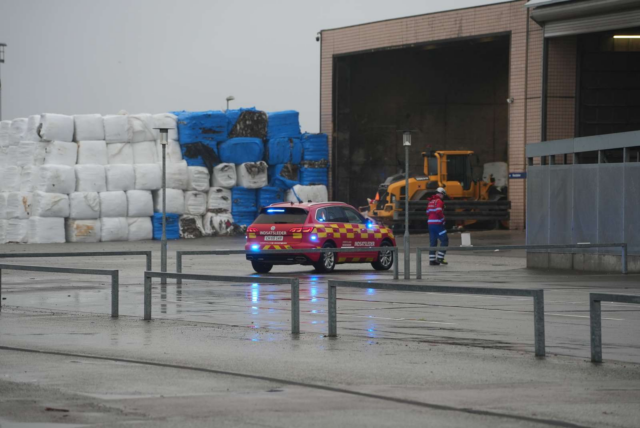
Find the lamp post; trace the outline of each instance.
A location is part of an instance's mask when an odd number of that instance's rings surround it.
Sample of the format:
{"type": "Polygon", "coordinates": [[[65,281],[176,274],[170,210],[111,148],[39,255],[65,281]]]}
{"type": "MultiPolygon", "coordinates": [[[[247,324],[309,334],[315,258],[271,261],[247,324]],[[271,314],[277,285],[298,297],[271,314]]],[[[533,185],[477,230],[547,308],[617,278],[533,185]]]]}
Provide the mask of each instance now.
{"type": "Polygon", "coordinates": [[[229,109],[229,105],[230,101],[236,100],[234,96],[229,96],[226,98],[227,106],[227,112],[229,109]]]}
{"type": "MultiPolygon", "coordinates": [[[[158,129],[160,134],[160,142],[162,149],[162,226],[161,249],[161,272],[167,272],[167,247],[166,224],[166,149],[168,142],[168,131],[173,128],[160,128],[153,128],[158,129]]],[[[166,285],[168,281],[164,277],[160,279],[162,285],[166,285]]]]}
{"type": "Polygon", "coordinates": [[[411,144],[411,133],[407,131],[403,133],[403,144],[405,151],[405,220],[404,243],[404,279],[410,279],[410,245],[409,222],[409,151],[411,144]]]}
{"type": "MultiPolygon", "coordinates": [[[[5,61],[5,48],[7,45],[3,43],[0,43],[0,64],[3,64],[5,61]]],[[[2,120],[2,85],[1,76],[0,79],[0,120],[2,120]]]]}

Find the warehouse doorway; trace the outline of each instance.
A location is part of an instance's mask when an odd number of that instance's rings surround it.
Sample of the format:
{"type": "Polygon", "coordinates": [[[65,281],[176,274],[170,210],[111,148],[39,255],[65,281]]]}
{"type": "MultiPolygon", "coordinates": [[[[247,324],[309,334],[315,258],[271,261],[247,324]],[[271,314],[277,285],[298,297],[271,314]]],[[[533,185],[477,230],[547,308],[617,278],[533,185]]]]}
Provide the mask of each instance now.
{"type": "Polygon", "coordinates": [[[404,152],[402,146],[402,130],[413,130],[410,165],[410,174],[421,174],[423,170],[422,152],[429,150],[473,150],[478,156],[481,163],[508,161],[508,131],[509,59],[510,35],[494,36],[353,54],[336,57],[333,70],[334,130],[332,164],[334,199],[360,206],[365,205],[368,198],[373,198],[380,183],[400,170],[404,161],[404,152]]]}

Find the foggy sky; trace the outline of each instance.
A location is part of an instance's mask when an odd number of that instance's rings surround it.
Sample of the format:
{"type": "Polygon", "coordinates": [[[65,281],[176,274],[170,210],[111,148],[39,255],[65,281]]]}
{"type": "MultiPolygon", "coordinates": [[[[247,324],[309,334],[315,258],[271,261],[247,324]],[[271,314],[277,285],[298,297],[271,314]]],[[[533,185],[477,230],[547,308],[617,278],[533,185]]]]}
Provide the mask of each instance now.
{"type": "Polygon", "coordinates": [[[501,0],[261,0],[224,1],[208,0],[0,0],[0,43],[6,43],[6,63],[0,66],[2,82],[2,120],[48,112],[71,114],[94,113],[111,114],[123,109],[131,113],[155,113],[176,110],[199,110],[224,109],[227,95],[236,96],[231,108],[255,106],[266,111],[293,109],[300,111],[303,130],[317,133],[319,109],[319,44],[315,40],[316,33],[321,30],[392,18],[499,2],[501,0]]]}

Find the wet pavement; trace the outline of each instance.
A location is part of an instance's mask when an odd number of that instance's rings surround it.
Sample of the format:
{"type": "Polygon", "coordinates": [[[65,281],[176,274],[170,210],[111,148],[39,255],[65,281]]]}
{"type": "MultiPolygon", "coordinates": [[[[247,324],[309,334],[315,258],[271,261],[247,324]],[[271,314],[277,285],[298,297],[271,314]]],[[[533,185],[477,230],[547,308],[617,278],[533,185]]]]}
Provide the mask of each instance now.
{"type": "MultiPolygon", "coordinates": [[[[153,284],[153,322],[142,322],[144,257],[85,259],[6,259],[4,263],[93,268],[120,270],[120,320],[110,320],[110,284],[102,277],[26,272],[3,272],[3,310],[0,320],[0,346],[185,365],[181,367],[143,367],[125,361],[77,362],[73,356],[37,354],[0,349],[0,426],[4,426],[7,391],[19,390],[26,397],[34,395],[40,408],[52,390],[69,394],[62,402],[79,403],[75,418],[29,409],[43,418],[30,420],[65,423],[116,424],[153,418],[163,426],[210,424],[207,402],[217,402],[219,426],[313,426],[317,425],[382,426],[414,425],[427,426],[538,426],[570,421],[578,426],[635,426],[640,410],[624,403],[640,399],[640,307],[602,303],[604,366],[593,366],[589,361],[589,292],[640,294],[640,276],[525,270],[524,251],[450,254],[448,267],[424,267],[424,280],[411,283],[509,288],[544,288],[548,358],[539,361],[533,355],[533,310],[531,298],[482,296],[347,289],[338,289],[338,339],[327,339],[327,278],[392,282],[391,273],[377,273],[368,265],[342,265],[331,275],[316,275],[309,266],[274,267],[271,276],[300,278],[302,336],[292,340],[290,334],[290,287],[258,283],[232,284],[186,281],[182,286],[153,284]],[[201,366],[226,373],[207,373],[215,382],[185,372],[201,366]],[[242,384],[237,375],[249,373],[270,378],[242,384]],[[496,411],[494,416],[461,412],[461,408],[496,411]],[[93,418],[83,405],[108,408],[93,418]],[[316,389],[317,385],[348,389],[348,393],[316,389]],[[174,397],[167,407],[159,403],[162,397],[174,397]],[[241,403],[254,397],[248,413],[241,403]],[[376,395],[372,397],[349,395],[352,391],[376,395]],[[149,370],[148,378],[131,374],[149,370]],[[292,379],[305,385],[282,385],[292,379]],[[296,404],[305,408],[304,417],[296,408],[296,404]],[[532,418],[509,419],[509,414],[532,418]],[[183,410],[192,407],[197,417],[183,410]],[[418,403],[393,402],[394,398],[418,403]],[[118,388],[114,379],[125,379],[118,388]],[[435,404],[455,409],[439,409],[435,404]]],[[[182,271],[223,275],[248,275],[253,272],[242,256],[187,256],[182,271]]],[[[51,246],[0,246],[0,252],[157,250],[158,242],[115,244],[51,246]]],[[[239,248],[243,239],[222,238],[170,243],[170,270],[174,270],[174,250],[239,248]]],[[[522,233],[498,232],[473,233],[474,244],[521,244],[522,233]]],[[[425,236],[413,238],[412,246],[427,245],[425,236]]],[[[159,266],[159,250],[153,264],[159,266]]]]}

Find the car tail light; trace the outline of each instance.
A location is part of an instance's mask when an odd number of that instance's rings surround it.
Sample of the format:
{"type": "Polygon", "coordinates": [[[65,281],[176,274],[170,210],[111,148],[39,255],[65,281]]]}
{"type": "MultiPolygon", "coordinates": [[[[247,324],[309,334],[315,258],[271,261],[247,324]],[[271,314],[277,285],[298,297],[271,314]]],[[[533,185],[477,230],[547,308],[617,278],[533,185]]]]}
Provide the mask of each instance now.
{"type": "Polygon", "coordinates": [[[258,229],[253,227],[249,227],[247,230],[248,233],[257,233],[258,231],[258,229]]]}
{"type": "Polygon", "coordinates": [[[313,231],[313,227],[306,227],[304,228],[292,228],[288,231],[291,233],[309,233],[313,231]]]}

